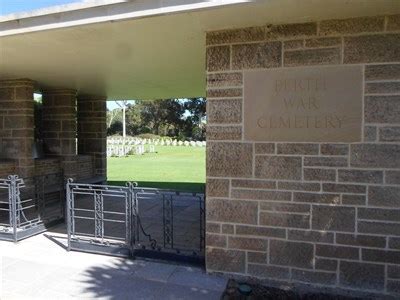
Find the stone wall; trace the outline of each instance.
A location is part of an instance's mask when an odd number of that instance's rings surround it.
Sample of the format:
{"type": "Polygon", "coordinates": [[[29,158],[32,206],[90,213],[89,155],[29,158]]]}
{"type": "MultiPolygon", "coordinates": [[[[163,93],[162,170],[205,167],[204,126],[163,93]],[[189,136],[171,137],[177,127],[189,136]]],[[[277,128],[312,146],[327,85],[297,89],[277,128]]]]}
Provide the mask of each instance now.
{"type": "Polygon", "coordinates": [[[62,157],[63,170],[66,177],[76,178],[77,174],[76,160],[77,150],[76,136],[77,130],[77,105],[76,90],[66,89],[47,89],[43,91],[43,101],[42,124],[44,148],[46,156],[51,156],[62,157]]]}
{"type": "Polygon", "coordinates": [[[61,158],[43,158],[41,159],[35,159],[35,175],[38,176],[42,176],[52,174],[57,174],[61,172],[62,172],[61,162],[61,158]]]}
{"type": "Polygon", "coordinates": [[[9,175],[14,174],[15,174],[15,161],[13,160],[1,160],[0,163],[0,178],[2,179],[6,179],[9,175]]]}
{"type": "Polygon", "coordinates": [[[278,284],[283,282],[301,286],[310,284],[315,287],[334,288],[334,292],[352,290],[400,295],[400,15],[258,27],[220,31],[207,33],[207,87],[208,111],[206,264],[208,271],[250,276],[278,284]],[[243,70],[322,65],[338,65],[353,64],[362,66],[364,77],[362,143],[319,143],[257,142],[243,139],[243,70]]]}
{"type": "Polygon", "coordinates": [[[105,179],[107,172],[107,135],[106,114],[107,110],[106,105],[106,97],[87,95],[81,95],[78,99],[78,153],[92,156],[94,160],[94,175],[104,177],[105,179]]]}
{"type": "Polygon", "coordinates": [[[94,162],[93,164],[94,159],[95,158],[90,155],[78,155],[77,158],[77,164],[78,172],[77,179],[79,183],[79,180],[88,179],[94,177],[95,175],[94,162]]]}
{"type": "Polygon", "coordinates": [[[15,173],[22,177],[31,177],[34,173],[34,162],[32,156],[32,146],[34,138],[34,111],[33,100],[34,82],[27,79],[18,79],[14,80],[0,80],[0,157],[15,160],[15,173]]]}

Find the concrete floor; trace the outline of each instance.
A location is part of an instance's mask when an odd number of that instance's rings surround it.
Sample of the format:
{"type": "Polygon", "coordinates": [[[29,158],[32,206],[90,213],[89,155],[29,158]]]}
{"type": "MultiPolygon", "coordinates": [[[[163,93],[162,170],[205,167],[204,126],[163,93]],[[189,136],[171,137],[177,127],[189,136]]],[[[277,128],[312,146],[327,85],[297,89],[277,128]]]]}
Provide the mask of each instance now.
{"type": "Polygon", "coordinates": [[[51,231],[22,241],[16,244],[0,241],[0,256],[1,278],[0,299],[64,299],[68,298],[103,299],[219,299],[226,285],[226,279],[206,274],[203,269],[187,266],[150,261],[125,259],[77,252],[67,252],[63,247],[66,241],[62,228],[56,228],[51,231]]]}

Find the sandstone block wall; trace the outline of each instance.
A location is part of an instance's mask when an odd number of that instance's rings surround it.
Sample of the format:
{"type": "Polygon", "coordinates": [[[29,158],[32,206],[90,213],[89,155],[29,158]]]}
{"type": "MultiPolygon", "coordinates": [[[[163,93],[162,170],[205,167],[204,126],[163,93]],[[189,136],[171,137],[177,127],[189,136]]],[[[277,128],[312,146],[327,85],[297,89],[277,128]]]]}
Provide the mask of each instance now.
{"type": "Polygon", "coordinates": [[[78,153],[92,156],[94,160],[94,175],[99,176],[106,177],[107,165],[107,155],[106,157],[107,149],[107,138],[106,115],[107,110],[106,105],[106,98],[97,96],[81,95],[78,99],[78,153]]]}
{"type": "Polygon", "coordinates": [[[43,91],[43,110],[42,115],[43,139],[45,147],[45,154],[48,156],[55,156],[62,157],[62,162],[64,174],[67,177],[76,178],[77,174],[76,158],[77,152],[76,134],[77,130],[77,105],[76,90],[64,89],[49,89],[43,91]]]}
{"type": "Polygon", "coordinates": [[[15,80],[0,80],[0,157],[13,160],[15,161],[15,167],[14,172],[22,177],[31,177],[34,173],[34,161],[32,158],[32,145],[34,138],[34,113],[33,100],[34,82],[27,79],[19,79],[15,80]]]}
{"type": "Polygon", "coordinates": [[[283,282],[298,285],[308,285],[347,290],[367,291],[382,294],[400,295],[400,15],[395,15],[247,28],[212,32],[207,33],[207,88],[208,110],[206,260],[207,270],[254,277],[278,284],[283,282]],[[362,143],[321,143],[257,142],[243,139],[243,70],[323,65],[342,65],[353,64],[362,66],[364,79],[362,143]]]}

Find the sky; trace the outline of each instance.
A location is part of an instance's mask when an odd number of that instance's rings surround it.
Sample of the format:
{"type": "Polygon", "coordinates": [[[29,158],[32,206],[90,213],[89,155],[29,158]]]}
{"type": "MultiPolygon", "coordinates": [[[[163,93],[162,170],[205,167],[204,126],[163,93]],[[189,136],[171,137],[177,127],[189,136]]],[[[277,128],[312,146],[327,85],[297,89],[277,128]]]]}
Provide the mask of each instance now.
{"type": "Polygon", "coordinates": [[[77,2],[84,2],[81,0],[0,0],[0,15],[5,15],[13,13],[22,12],[43,8],[51,6],[59,5],[77,2]]]}

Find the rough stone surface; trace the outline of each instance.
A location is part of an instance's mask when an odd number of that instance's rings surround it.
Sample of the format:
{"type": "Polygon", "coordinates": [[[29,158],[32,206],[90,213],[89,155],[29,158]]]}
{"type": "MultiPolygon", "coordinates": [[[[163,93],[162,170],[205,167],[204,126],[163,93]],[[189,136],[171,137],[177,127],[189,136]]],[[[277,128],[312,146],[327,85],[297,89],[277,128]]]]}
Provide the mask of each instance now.
{"type": "Polygon", "coordinates": [[[333,258],[351,259],[355,259],[358,260],[359,258],[359,249],[354,247],[337,246],[329,245],[322,245],[317,244],[316,247],[316,254],[317,256],[333,258]]]}
{"type": "Polygon", "coordinates": [[[256,143],[255,146],[255,153],[258,154],[274,154],[275,150],[275,144],[271,143],[256,143]]]}
{"type": "Polygon", "coordinates": [[[245,273],[245,252],[243,251],[231,250],[227,250],[214,248],[208,248],[206,258],[206,265],[208,270],[212,270],[230,272],[245,273]]]}
{"type": "Polygon", "coordinates": [[[280,179],[286,179],[299,180],[301,177],[301,167],[302,163],[300,157],[290,157],[268,156],[256,156],[255,171],[255,176],[259,178],[280,179]]]}
{"type": "Polygon", "coordinates": [[[337,270],[338,262],[337,260],[321,258],[317,258],[315,261],[315,269],[323,270],[328,271],[335,271],[337,270]]]}
{"type": "Polygon", "coordinates": [[[400,187],[396,187],[374,186],[370,186],[368,192],[368,201],[369,205],[378,206],[400,207],[400,187]]]}
{"type": "Polygon", "coordinates": [[[386,240],[384,237],[380,237],[367,235],[359,235],[347,234],[337,233],[336,236],[336,243],[339,244],[356,246],[363,247],[373,247],[384,248],[386,245],[386,240]]]}
{"type": "Polygon", "coordinates": [[[331,273],[314,271],[310,271],[293,269],[292,272],[292,280],[304,282],[308,283],[329,284],[335,284],[336,280],[336,275],[335,273],[331,273]]]}
{"type": "Polygon", "coordinates": [[[259,238],[255,238],[237,237],[230,236],[228,239],[228,247],[231,249],[239,249],[257,251],[267,251],[268,243],[268,241],[259,238]]]}
{"type": "Polygon", "coordinates": [[[362,195],[349,195],[343,194],[342,197],[342,204],[347,205],[354,205],[356,206],[360,205],[364,206],[366,203],[366,196],[362,195]]]}
{"type": "Polygon", "coordinates": [[[355,208],[342,207],[324,206],[313,206],[312,225],[312,229],[318,230],[329,231],[343,231],[354,232],[355,228],[355,208]]]}
{"type": "Polygon", "coordinates": [[[251,275],[263,278],[272,278],[285,279],[289,279],[289,268],[280,267],[255,264],[249,264],[248,267],[248,273],[251,275]]]}
{"type": "Polygon", "coordinates": [[[232,45],[232,68],[235,69],[268,68],[277,67],[281,66],[281,49],[282,45],[281,42],[269,42],[265,43],[252,44],[232,45]]]}
{"type": "Polygon", "coordinates": [[[225,222],[230,222],[250,224],[257,224],[257,217],[258,205],[256,202],[250,201],[228,200],[224,199],[207,199],[207,208],[206,213],[208,221],[225,222]]]}
{"type": "Polygon", "coordinates": [[[398,264],[400,260],[400,251],[385,250],[365,249],[367,248],[363,249],[362,250],[362,256],[363,260],[375,262],[390,263],[398,264]]]}
{"type": "Polygon", "coordinates": [[[321,186],[323,187],[323,191],[327,192],[340,193],[350,193],[365,194],[366,190],[366,187],[362,185],[348,184],[337,184],[329,183],[325,183],[321,186]]]}
{"type": "Polygon", "coordinates": [[[305,42],[305,47],[313,48],[326,47],[340,46],[341,44],[341,38],[331,37],[327,37],[329,38],[318,38],[306,39],[305,42]]]}
{"type": "Polygon", "coordinates": [[[375,208],[359,208],[358,211],[358,219],[377,220],[383,221],[387,221],[400,222],[400,209],[392,209],[394,208],[386,209],[377,208],[373,207],[375,208]]]}
{"type": "Polygon", "coordinates": [[[230,47],[228,46],[218,46],[214,47],[211,47],[207,48],[207,70],[210,71],[218,71],[229,70],[230,68],[230,47]]]}
{"type": "Polygon", "coordinates": [[[309,155],[313,155],[318,154],[319,148],[318,144],[314,144],[296,143],[284,143],[286,144],[279,143],[277,146],[277,154],[292,154],[309,155]]]}
{"type": "Polygon", "coordinates": [[[396,94],[400,93],[400,83],[398,82],[370,82],[365,85],[365,93],[368,94],[396,94]]]}
{"type": "Polygon", "coordinates": [[[321,144],[320,149],[322,155],[347,155],[349,151],[349,146],[345,144],[321,144]]]}
{"type": "Polygon", "coordinates": [[[373,142],[377,140],[377,127],[375,126],[365,126],[364,129],[364,142],[373,142]]]}
{"type": "Polygon", "coordinates": [[[242,88],[218,88],[220,89],[214,88],[216,89],[208,89],[207,92],[207,97],[210,98],[217,98],[236,97],[241,97],[242,95],[242,88]]]}
{"type": "Polygon", "coordinates": [[[209,113],[208,120],[210,124],[214,123],[225,124],[240,123],[242,120],[242,99],[225,99],[223,100],[207,100],[207,112],[209,113]]]}
{"type": "Polygon", "coordinates": [[[314,249],[312,243],[293,242],[277,240],[270,240],[270,261],[272,264],[279,265],[296,267],[305,268],[312,268],[314,252],[314,249]]]}
{"type": "Polygon", "coordinates": [[[400,64],[386,64],[382,65],[367,65],[365,68],[365,79],[368,80],[393,80],[400,79],[400,64]]]}
{"type": "Polygon", "coordinates": [[[304,164],[305,166],[316,167],[346,167],[348,164],[347,158],[343,157],[305,157],[304,160],[304,164]]]}
{"type": "Polygon", "coordinates": [[[340,20],[329,20],[320,22],[319,29],[320,35],[327,35],[350,34],[368,32],[374,32],[383,31],[384,27],[384,17],[365,17],[361,18],[356,18],[340,20]]]}
{"type": "Polygon", "coordinates": [[[294,195],[294,201],[299,202],[313,203],[334,204],[339,204],[340,202],[340,195],[338,194],[326,193],[313,193],[295,192],[294,195]]]}
{"type": "Polygon", "coordinates": [[[390,235],[396,235],[396,236],[400,235],[400,229],[397,223],[385,223],[373,221],[358,221],[358,232],[361,233],[373,234],[390,235]]]}
{"type": "Polygon", "coordinates": [[[348,37],[344,37],[344,63],[359,63],[382,62],[400,61],[400,51],[398,46],[400,42],[400,34],[378,34],[376,35],[367,35],[348,37]]]}
{"type": "Polygon", "coordinates": [[[338,170],[338,181],[341,182],[367,183],[383,183],[383,172],[381,171],[358,170],[354,170],[351,169],[347,170],[338,170]]]}
{"type": "Polygon", "coordinates": [[[304,168],[303,171],[304,176],[304,180],[311,181],[335,181],[336,179],[336,170],[327,169],[309,168],[304,168]]]}
{"type": "Polygon", "coordinates": [[[300,49],[304,47],[304,40],[300,39],[302,40],[294,40],[284,41],[283,46],[284,44],[284,49],[287,50],[300,49]]]}
{"type": "Polygon", "coordinates": [[[211,234],[207,233],[206,236],[206,242],[208,246],[216,247],[220,247],[222,248],[226,247],[227,243],[227,237],[224,235],[215,234],[211,234]]]}
{"type": "Polygon", "coordinates": [[[281,181],[283,182],[278,182],[278,189],[286,190],[290,190],[309,191],[319,191],[321,190],[321,186],[320,183],[309,183],[299,182],[281,181]]]}
{"type": "Polygon", "coordinates": [[[208,178],[206,184],[207,192],[207,196],[210,197],[229,197],[229,180],[223,179],[214,179],[208,178]]]}
{"type": "Polygon", "coordinates": [[[291,199],[291,194],[290,192],[282,191],[268,191],[264,190],[244,189],[233,189],[231,192],[231,197],[235,199],[247,199],[256,200],[277,201],[290,201],[291,199]]]}
{"type": "Polygon", "coordinates": [[[215,126],[207,125],[207,140],[241,140],[242,138],[242,127],[240,126],[215,126]]]}
{"type": "Polygon", "coordinates": [[[350,164],[352,167],[371,168],[400,168],[400,145],[392,144],[351,144],[350,159],[350,164]]]}
{"type": "Polygon", "coordinates": [[[356,286],[360,288],[371,289],[375,289],[382,290],[384,286],[384,266],[382,265],[353,262],[341,261],[340,266],[340,273],[339,280],[341,285],[348,286],[356,286]]]}
{"type": "Polygon", "coordinates": [[[288,66],[313,65],[322,65],[335,64],[339,64],[341,59],[341,55],[340,48],[319,48],[321,49],[297,50],[289,51],[285,51],[284,56],[284,66],[288,66]]]}
{"type": "Polygon", "coordinates": [[[242,74],[243,73],[214,73],[216,74],[211,74],[207,75],[207,86],[210,87],[226,87],[241,86],[243,81],[242,74]]]}
{"type": "Polygon", "coordinates": [[[379,141],[386,142],[400,142],[400,126],[396,127],[384,127],[379,129],[379,141]]]}
{"type": "Polygon", "coordinates": [[[247,235],[254,236],[271,237],[284,238],[286,235],[285,229],[278,228],[264,227],[256,226],[236,225],[236,234],[239,235],[247,235]]]}
{"type": "Polygon", "coordinates": [[[395,184],[400,185],[400,170],[398,171],[393,171],[387,170],[389,171],[385,171],[385,179],[387,184],[395,184]]]}
{"type": "Polygon", "coordinates": [[[292,229],[288,230],[288,239],[290,240],[310,242],[331,243],[333,243],[334,239],[334,234],[329,232],[324,231],[302,230],[301,230],[292,229]]]}
{"type": "Polygon", "coordinates": [[[372,123],[400,123],[400,108],[398,104],[400,100],[400,96],[369,96],[365,98],[365,121],[372,123]]]}
{"type": "Polygon", "coordinates": [[[237,179],[239,180],[232,180],[232,187],[237,188],[242,188],[261,189],[275,189],[276,187],[276,182],[274,181],[260,180],[241,180],[237,179]]]}
{"type": "Polygon", "coordinates": [[[309,224],[309,216],[302,214],[288,214],[280,212],[278,213],[274,213],[262,211],[260,214],[260,225],[280,227],[293,228],[301,228],[308,229],[310,225],[309,224]]]}
{"type": "Polygon", "coordinates": [[[304,36],[316,35],[317,31],[317,27],[316,23],[299,23],[297,24],[288,24],[271,26],[267,26],[265,30],[265,34],[267,39],[290,38],[304,36]]]}
{"type": "Polygon", "coordinates": [[[260,203],[260,210],[265,210],[275,212],[284,212],[303,213],[310,213],[310,205],[306,204],[289,203],[273,202],[264,202],[260,203]]]}
{"type": "Polygon", "coordinates": [[[265,31],[264,27],[248,27],[250,28],[245,28],[228,30],[224,30],[211,32],[207,34],[206,41],[206,45],[222,44],[231,43],[242,42],[240,43],[247,42],[260,41],[264,40],[265,35],[265,31]]]}
{"type": "Polygon", "coordinates": [[[390,15],[392,16],[387,16],[387,28],[385,28],[389,31],[394,30],[392,31],[399,30],[400,30],[400,15],[390,15]]]}
{"type": "Polygon", "coordinates": [[[208,143],[207,152],[207,172],[208,176],[220,176],[243,177],[251,176],[252,172],[252,156],[253,148],[251,144],[247,143],[229,143],[226,142],[222,143],[208,143]]]}
{"type": "Polygon", "coordinates": [[[227,234],[233,234],[234,232],[234,225],[228,224],[222,224],[221,229],[222,233],[227,234]]]}

